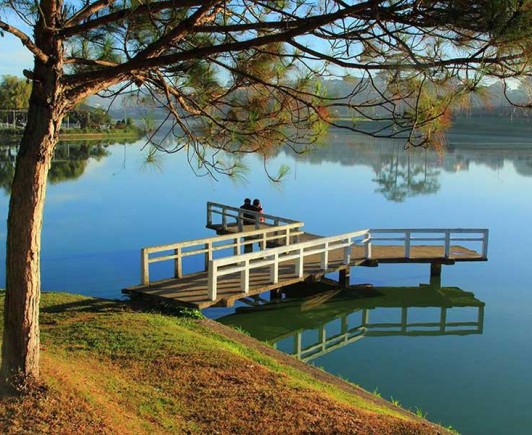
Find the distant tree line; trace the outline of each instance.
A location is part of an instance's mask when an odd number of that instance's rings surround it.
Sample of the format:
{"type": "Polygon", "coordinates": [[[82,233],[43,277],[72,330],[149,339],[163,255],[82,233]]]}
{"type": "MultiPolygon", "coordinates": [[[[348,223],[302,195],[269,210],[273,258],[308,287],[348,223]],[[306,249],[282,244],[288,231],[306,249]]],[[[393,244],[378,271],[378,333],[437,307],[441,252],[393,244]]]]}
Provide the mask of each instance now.
{"type": "MultiPolygon", "coordinates": [[[[4,75],[0,80],[0,124],[6,124],[11,127],[21,127],[25,125],[26,121],[32,84],[26,80],[12,75],[4,75]]],[[[68,114],[65,120],[64,127],[74,127],[84,129],[95,129],[105,126],[110,127],[113,123],[111,118],[106,109],[92,107],[84,103],[80,103],[72,110],[68,114]]],[[[132,124],[132,120],[123,119],[116,124],[117,128],[123,128],[123,126],[132,124]]]]}

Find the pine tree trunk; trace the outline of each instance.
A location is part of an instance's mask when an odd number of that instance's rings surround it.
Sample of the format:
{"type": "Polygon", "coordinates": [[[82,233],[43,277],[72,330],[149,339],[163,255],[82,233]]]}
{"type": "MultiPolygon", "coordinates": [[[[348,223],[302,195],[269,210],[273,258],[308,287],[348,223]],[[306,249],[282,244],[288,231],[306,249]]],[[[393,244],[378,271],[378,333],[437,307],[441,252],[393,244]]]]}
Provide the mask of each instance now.
{"type": "MultiPolygon", "coordinates": [[[[66,110],[61,82],[63,71],[63,49],[61,40],[55,37],[51,27],[40,21],[35,32],[36,43],[51,57],[45,64],[35,59],[34,79],[29,104],[28,118],[18,153],[11,193],[7,223],[6,264],[6,295],[4,309],[4,333],[2,345],[2,381],[10,383],[17,377],[24,381],[39,380],[39,305],[41,286],[40,261],[41,249],[41,233],[46,185],[46,180],[63,117],[66,110]]],[[[48,9],[48,15],[55,18],[60,17],[60,0],[42,2],[48,9]]]]}
{"type": "Polygon", "coordinates": [[[4,328],[2,348],[2,381],[11,383],[16,379],[23,381],[39,380],[39,326],[38,321],[40,293],[40,262],[41,234],[47,177],[63,114],[59,104],[50,104],[51,99],[57,102],[58,88],[53,71],[49,71],[52,80],[35,83],[31,98],[27,124],[18,153],[14,178],[12,186],[8,219],[6,254],[6,288],[4,328]]]}
{"type": "Polygon", "coordinates": [[[66,110],[64,91],[62,84],[64,54],[62,38],[58,37],[55,30],[61,24],[63,0],[40,0],[40,17],[34,28],[34,43],[48,58],[35,57],[32,92],[30,97],[27,123],[21,142],[17,158],[14,178],[12,186],[8,218],[6,252],[6,292],[2,349],[1,384],[13,384],[13,380],[26,381],[39,381],[39,353],[40,349],[39,330],[40,272],[41,233],[47,176],[63,116],[66,110]]]}

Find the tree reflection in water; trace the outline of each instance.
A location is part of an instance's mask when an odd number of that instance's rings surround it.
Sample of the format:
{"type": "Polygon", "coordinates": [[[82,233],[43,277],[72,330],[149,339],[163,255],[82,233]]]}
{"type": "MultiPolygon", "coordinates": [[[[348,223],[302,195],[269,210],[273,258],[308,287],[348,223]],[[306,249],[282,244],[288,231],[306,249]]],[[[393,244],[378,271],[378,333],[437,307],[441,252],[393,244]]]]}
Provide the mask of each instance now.
{"type": "MultiPolygon", "coordinates": [[[[90,158],[98,161],[110,155],[108,149],[109,144],[104,142],[85,141],[70,143],[59,143],[55,151],[48,177],[50,182],[54,184],[60,183],[69,180],[74,180],[80,178],[84,173],[88,165],[90,158]]],[[[18,147],[14,145],[8,146],[0,146],[0,187],[8,194],[11,190],[11,184],[14,174],[16,156],[18,147]]]]}
{"type": "Polygon", "coordinates": [[[376,182],[380,187],[374,191],[382,193],[387,200],[397,202],[402,202],[408,197],[433,194],[439,191],[440,185],[438,178],[441,171],[429,164],[429,159],[428,150],[422,150],[406,151],[395,144],[394,151],[389,156],[389,162],[376,172],[376,177],[372,181],[376,182]]]}

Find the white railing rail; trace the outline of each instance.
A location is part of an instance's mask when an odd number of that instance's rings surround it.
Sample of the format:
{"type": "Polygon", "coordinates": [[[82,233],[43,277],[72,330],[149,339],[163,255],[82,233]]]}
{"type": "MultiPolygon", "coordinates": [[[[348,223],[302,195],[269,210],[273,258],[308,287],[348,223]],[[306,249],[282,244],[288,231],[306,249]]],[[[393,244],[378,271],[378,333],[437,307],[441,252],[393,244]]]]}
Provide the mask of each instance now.
{"type": "Polygon", "coordinates": [[[356,244],[363,244],[368,247],[368,230],[363,230],[330,237],[326,237],[287,246],[283,246],[263,251],[251,253],[209,261],[208,274],[208,296],[210,300],[216,300],[219,278],[236,273],[240,273],[240,288],[245,294],[249,293],[250,283],[250,270],[261,268],[270,267],[270,279],[272,284],[278,283],[280,264],[289,261],[294,261],[294,273],[298,278],[302,278],[304,274],[305,257],[320,254],[320,270],[328,270],[329,258],[329,253],[334,250],[343,249],[343,264],[350,265],[352,247],[356,244]]]}
{"type": "Polygon", "coordinates": [[[226,230],[230,225],[238,226],[239,231],[243,231],[243,226],[246,220],[255,225],[255,228],[260,228],[261,222],[271,226],[281,226],[298,223],[302,225],[304,224],[299,221],[268,214],[261,213],[222,204],[211,202],[207,202],[207,228],[216,225],[215,218],[219,216],[221,218],[220,225],[222,229],[226,230]]]}
{"type": "Polygon", "coordinates": [[[402,242],[404,249],[404,254],[405,258],[411,258],[411,246],[420,242],[443,242],[444,254],[444,258],[449,258],[451,254],[451,246],[452,242],[481,242],[481,248],[480,252],[482,259],[487,259],[488,241],[489,233],[489,229],[464,229],[459,228],[455,229],[369,229],[369,239],[367,245],[368,249],[366,255],[369,260],[372,255],[371,249],[374,244],[379,244],[382,242],[402,242]]]}
{"type": "Polygon", "coordinates": [[[294,261],[294,273],[298,278],[302,278],[304,274],[304,265],[306,257],[317,254],[321,255],[320,270],[327,271],[329,262],[329,253],[334,250],[343,249],[343,264],[350,264],[352,248],[356,245],[362,245],[364,249],[364,259],[372,259],[372,247],[383,242],[402,242],[405,258],[411,258],[411,247],[419,242],[440,242],[444,250],[444,257],[448,259],[451,255],[451,243],[467,241],[481,243],[481,259],[487,259],[488,235],[488,229],[370,229],[329,237],[322,238],[263,251],[209,261],[208,272],[208,298],[216,301],[219,278],[231,274],[240,273],[240,288],[243,293],[249,293],[250,285],[250,271],[260,268],[270,267],[270,280],[272,284],[278,283],[280,264],[289,261],[294,261]]]}
{"type": "Polygon", "coordinates": [[[188,256],[203,255],[205,260],[205,270],[207,270],[209,263],[213,258],[214,252],[224,250],[232,249],[232,255],[239,255],[244,246],[258,243],[263,250],[267,248],[268,244],[273,242],[282,243],[286,245],[297,243],[302,232],[303,222],[296,222],[278,227],[272,227],[250,231],[239,234],[230,234],[214,237],[158,246],[141,248],[141,285],[150,285],[149,265],[153,263],[174,260],[174,278],[180,278],[184,276],[182,265],[183,258],[188,256]]]}

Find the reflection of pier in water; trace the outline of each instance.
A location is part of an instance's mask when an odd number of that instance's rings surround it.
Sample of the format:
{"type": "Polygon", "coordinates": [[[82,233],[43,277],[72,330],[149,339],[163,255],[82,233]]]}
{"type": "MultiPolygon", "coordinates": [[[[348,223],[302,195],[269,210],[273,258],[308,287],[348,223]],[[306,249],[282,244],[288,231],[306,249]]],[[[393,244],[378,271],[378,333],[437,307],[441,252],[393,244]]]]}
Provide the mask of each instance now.
{"type": "Polygon", "coordinates": [[[431,336],[483,334],[484,303],[475,298],[473,294],[454,287],[440,288],[436,286],[421,285],[417,287],[391,288],[372,288],[344,290],[330,290],[311,298],[300,299],[288,298],[281,302],[264,305],[254,308],[242,308],[235,314],[219,319],[222,323],[242,328],[257,338],[278,347],[304,361],[309,361],[337,349],[366,337],[405,336],[431,336]],[[438,308],[436,312],[430,311],[435,317],[429,321],[418,321],[410,315],[416,308],[438,308]],[[373,321],[374,314],[378,313],[382,314],[383,309],[398,309],[392,321],[373,321]],[[453,321],[450,317],[460,308],[473,309],[467,321],[453,321]]]}

